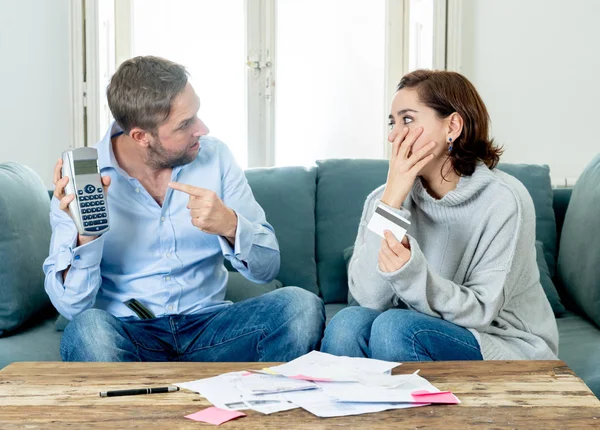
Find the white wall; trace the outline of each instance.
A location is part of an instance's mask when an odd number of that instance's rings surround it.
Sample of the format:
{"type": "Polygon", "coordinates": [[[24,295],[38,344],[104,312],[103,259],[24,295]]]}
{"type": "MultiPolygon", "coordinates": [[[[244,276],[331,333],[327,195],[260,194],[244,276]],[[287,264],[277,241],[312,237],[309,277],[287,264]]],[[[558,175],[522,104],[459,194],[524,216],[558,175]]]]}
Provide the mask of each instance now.
{"type": "Polygon", "coordinates": [[[461,72],[475,84],[489,109],[492,120],[493,134],[506,149],[502,162],[549,164],[553,180],[577,177],[588,163],[600,150],[600,138],[595,128],[600,121],[600,26],[598,22],[600,15],[600,0],[464,0],[462,40],[463,44],[461,72]]]}
{"type": "Polygon", "coordinates": [[[70,143],[69,86],[68,62],[69,44],[68,0],[0,0],[0,127],[2,134],[0,141],[0,162],[15,161],[25,164],[32,168],[41,176],[47,187],[51,187],[53,168],[62,151],[68,148],[70,143]]]}

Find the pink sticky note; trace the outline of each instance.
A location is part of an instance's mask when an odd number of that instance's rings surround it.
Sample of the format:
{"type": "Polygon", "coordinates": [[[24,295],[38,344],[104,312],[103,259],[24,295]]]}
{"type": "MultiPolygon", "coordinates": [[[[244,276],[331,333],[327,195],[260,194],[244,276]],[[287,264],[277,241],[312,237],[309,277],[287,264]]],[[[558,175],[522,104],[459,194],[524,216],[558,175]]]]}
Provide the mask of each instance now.
{"type": "Polygon", "coordinates": [[[460,403],[459,399],[455,395],[448,391],[431,392],[424,390],[419,390],[411,393],[414,400],[419,403],[427,403],[450,404],[456,404],[460,403]]]}
{"type": "Polygon", "coordinates": [[[249,376],[253,374],[252,372],[246,372],[241,375],[242,376],[249,376]]]}
{"type": "Polygon", "coordinates": [[[329,378],[317,378],[299,374],[299,375],[290,376],[289,378],[293,379],[309,381],[320,382],[330,382],[333,380],[329,378]]]}
{"type": "Polygon", "coordinates": [[[247,416],[243,413],[238,411],[231,411],[218,408],[214,407],[210,407],[203,410],[186,416],[184,417],[192,420],[204,422],[216,425],[219,425],[226,422],[237,418],[247,416]]]}

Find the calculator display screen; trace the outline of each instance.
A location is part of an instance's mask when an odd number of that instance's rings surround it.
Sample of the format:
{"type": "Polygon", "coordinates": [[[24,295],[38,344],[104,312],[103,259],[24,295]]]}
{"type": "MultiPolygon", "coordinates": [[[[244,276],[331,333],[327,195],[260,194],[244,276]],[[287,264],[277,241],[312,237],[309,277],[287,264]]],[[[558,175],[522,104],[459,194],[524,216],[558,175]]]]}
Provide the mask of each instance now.
{"type": "Polygon", "coordinates": [[[75,175],[95,174],[98,173],[97,160],[93,159],[94,160],[75,160],[74,163],[75,175]]]}

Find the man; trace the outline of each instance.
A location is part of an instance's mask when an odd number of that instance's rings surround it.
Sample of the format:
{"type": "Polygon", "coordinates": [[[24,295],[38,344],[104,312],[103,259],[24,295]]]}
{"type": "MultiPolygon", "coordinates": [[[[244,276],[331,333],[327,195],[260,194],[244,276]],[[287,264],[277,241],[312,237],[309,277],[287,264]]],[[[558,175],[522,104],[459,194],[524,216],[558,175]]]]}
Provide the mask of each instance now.
{"type": "Polygon", "coordinates": [[[149,56],[133,58],[123,63],[112,78],[107,90],[108,102],[115,121],[97,146],[99,166],[105,191],[110,219],[110,230],[98,237],[79,236],[69,213],[68,205],[75,196],[64,194],[69,177],[61,177],[61,160],[56,164],[54,176],[55,186],[50,215],[53,232],[49,255],[44,264],[46,290],[56,308],[71,321],[66,328],[61,343],[61,357],[67,361],[287,361],[316,348],[323,334],[324,312],[322,301],[313,294],[295,287],[283,288],[256,298],[233,304],[224,300],[227,278],[223,262],[224,257],[247,279],[260,283],[270,282],[278,274],[280,258],[276,237],[228,148],[218,140],[207,136],[209,130],[197,115],[200,103],[183,66],[164,59],[149,56]]]}

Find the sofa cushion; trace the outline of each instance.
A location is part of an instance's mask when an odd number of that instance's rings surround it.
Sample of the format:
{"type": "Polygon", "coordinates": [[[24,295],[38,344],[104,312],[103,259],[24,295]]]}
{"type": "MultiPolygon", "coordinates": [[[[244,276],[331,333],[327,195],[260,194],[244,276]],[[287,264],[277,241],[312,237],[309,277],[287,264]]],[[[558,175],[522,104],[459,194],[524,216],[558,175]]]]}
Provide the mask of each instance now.
{"type": "Polygon", "coordinates": [[[348,305],[341,303],[333,303],[325,305],[326,319],[326,324],[328,324],[331,320],[340,310],[344,309],[348,305]]]}
{"type": "Polygon", "coordinates": [[[44,289],[44,275],[42,269],[43,262],[48,253],[51,230],[49,222],[50,203],[46,189],[40,177],[31,169],[18,163],[8,162],[0,165],[0,321],[0,336],[18,327],[50,303],[44,289]]]}
{"type": "Polygon", "coordinates": [[[550,276],[554,278],[556,271],[557,247],[557,236],[555,214],[553,207],[553,192],[551,182],[549,166],[545,165],[521,164],[510,164],[502,163],[498,165],[498,169],[515,177],[525,186],[532,198],[535,210],[536,218],[536,239],[543,243],[544,253],[549,270],[550,276]]]}
{"type": "Polygon", "coordinates": [[[257,201],[265,211],[267,220],[274,228],[279,244],[281,255],[281,266],[277,279],[281,281],[284,286],[298,286],[319,295],[315,255],[315,212],[316,168],[288,167],[273,168],[248,169],[245,173],[257,201]]]}
{"type": "Polygon", "coordinates": [[[553,204],[556,220],[557,237],[560,238],[562,230],[564,219],[572,193],[573,189],[571,188],[554,188],[553,191],[553,204]]]}
{"type": "MultiPolygon", "coordinates": [[[[346,267],[346,271],[348,272],[349,266],[350,261],[352,257],[354,249],[354,245],[350,246],[343,250],[343,255],[346,267]]],[[[351,293],[349,289],[348,288],[347,300],[348,306],[359,306],[358,302],[354,298],[351,293]]]]}
{"type": "Polygon", "coordinates": [[[575,184],[565,217],[561,235],[560,248],[558,260],[558,276],[565,289],[578,307],[593,321],[600,326],[600,184],[600,155],[597,155],[585,169],[575,184]]]}
{"type": "Polygon", "coordinates": [[[588,386],[592,390],[596,396],[600,398],[600,372],[598,368],[598,357],[600,357],[600,330],[589,321],[571,312],[567,312],[564,316],[556,320],[559,333],[559,359],[563,360],[588,386]]]}
{"type": "Polygon", "coordinates": [[[560,316],[566,311],[550,275],[550,272],[545,259],[543,245],[541,241],[536,240],[536,255],[538,267],[540,274],[540,281],[543,289],[555,315],[556,316],[560,316]]]}
{"type": "Polygon", "coordinates": [[[367,196],[376,188],[386,182],[388,160],[341,160],[331,159],[317,162],[318,169],[316,203],[316,240],[317,250],[316,254],[319,285],[323,299],[325,303],[346,303],[347,297],[347,274],[343,254],[343,250],[355,242],[363,206],[367,196]]]}
{"type": "Polygon", "coordinates": [[[258,284],[248,280],[239,273],[233,272],[229,274],[229,278],[227,284],[227,290],[225,299],[234,302],[238,302],[274,291],[279,288],[283,287],[283,283],[278,280],[274,280],[266,284],[258,284]]]}
{"type": "Polygon", "coordinates": [[[62,333],[55,331],[54,319],[55,312],[51,309],[51,316],[48,311],[37,321],[30,321],[9,336],[0,338],[0,369],[13,362],[18,361],[61,361],[60,350],[60,342],[62,333]]]}

